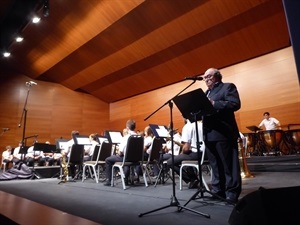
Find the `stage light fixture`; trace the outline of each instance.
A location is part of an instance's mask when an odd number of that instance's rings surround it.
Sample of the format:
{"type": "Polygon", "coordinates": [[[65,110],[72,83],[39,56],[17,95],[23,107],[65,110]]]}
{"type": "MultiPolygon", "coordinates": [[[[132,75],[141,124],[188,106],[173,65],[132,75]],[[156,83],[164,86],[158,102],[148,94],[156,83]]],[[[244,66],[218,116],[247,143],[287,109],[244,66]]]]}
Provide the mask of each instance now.
{"type": "Polygon", "coordinates": [[[8,57],[9,57],[11,53],[6,51],[6,52],[3,53],[3,56],[7,58],[8,57]]]}
{"type": "Polygon", "coordinates": [[[35,16],[34,18],[33,16],[32,22],[35,23],[39,23],[39,22],[41,18],[37,16],[35,16]]]}
{"type": "Polygon", "coordinates": [[[15,38],[16,42],[22,42],[23,41],[23,37],[19,36],[18,36],[15,38]]]}
{"type": "Polygon", "coordinates": [[[44,17],[48,17],[50,14],[49,4],[49,0],[44,0],[43,11],[43,15],[44,17]]]}

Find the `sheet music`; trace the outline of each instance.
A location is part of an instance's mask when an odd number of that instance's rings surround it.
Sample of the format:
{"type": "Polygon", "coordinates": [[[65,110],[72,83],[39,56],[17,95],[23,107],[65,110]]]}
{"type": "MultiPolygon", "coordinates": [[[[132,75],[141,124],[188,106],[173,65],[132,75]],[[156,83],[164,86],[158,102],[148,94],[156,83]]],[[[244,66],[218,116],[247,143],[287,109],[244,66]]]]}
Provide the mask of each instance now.
{"type": "Polygon", "coordinates": [[[164,127],[166,126],[158,126],[158,129],[157,127],[156,131],[159,137],[169,137],[170,136],[168,130],[164,127]]]}

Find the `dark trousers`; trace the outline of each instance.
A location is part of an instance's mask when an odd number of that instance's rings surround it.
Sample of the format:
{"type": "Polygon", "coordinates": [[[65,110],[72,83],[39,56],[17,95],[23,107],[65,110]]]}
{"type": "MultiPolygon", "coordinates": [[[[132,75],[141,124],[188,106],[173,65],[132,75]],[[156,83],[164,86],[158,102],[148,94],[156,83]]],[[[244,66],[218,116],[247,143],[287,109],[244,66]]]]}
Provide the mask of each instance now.
{"type": "MultiPolygon", "coordinates": [[[[174,156],[174,172],[176,172],[179,176],[180,170],[181,162],[187,160],[197,160],[198,158],[198,153],[196,152],[190,152],[186,154],[183,154],[183,153],[176,156],[174,156]]],[[[182,170],[182,179],[187,183],[197,179],[197,175],[194,171],[193,168],[187,167],[187,168],[182,170]]],[[[172,156],[171,158],[167,160],[167,164],[169,168],[172,168],[172,156]]]]}
{"type": "MultiPolygon", "coordinates": [[[[112,167],[115,163],[116,162],[122,162],[123,160],[123,156],[115,155],[114,155],[107,157],[105,160],[106,164],[105,165],[105,173],[107,181],[111,181],[112,175],[112,167]]],[[[123,170],[124,170],[125,178],[128,178],[129,176],[129,172],[130,172],[128,167],[124,167],[123,170]]]]}
{"type": "Polygon", "coordinates": [[[225,193],[228,198],[234,199],[238,199],[241,192],[242,182],[241,180],[240,169],[238,154],[238,148],[237,141],[233,140],[231,141],[209,141],[205,142],[206,146],[206,150],[208,159],[212,169],[212,183],[211,181],[212,188],[212,192],[217,193],[225,193]]]}

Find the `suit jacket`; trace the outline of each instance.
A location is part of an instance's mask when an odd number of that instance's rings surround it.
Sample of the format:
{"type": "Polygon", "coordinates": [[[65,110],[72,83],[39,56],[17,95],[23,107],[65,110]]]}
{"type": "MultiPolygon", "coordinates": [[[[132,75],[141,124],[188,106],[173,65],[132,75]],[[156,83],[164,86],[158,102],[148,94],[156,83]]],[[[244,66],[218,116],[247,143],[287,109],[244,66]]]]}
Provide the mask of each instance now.
{"type": "Polygon", "coordinates": [[[236,140],[239,136],[239,132],[237,124],[235,118],[234,112],[240,109],[241,105],[239,94],[236,87],[233,83],[223,83],[221,82],[216,84],[209,94],[208,94],[209,90],[206,91],[208,98],[214,101],[214,108],[216,111],[216,113],[212,115],[208,115],[203,117],[203,125],[204,137],[206,141],[234,140],[236,140]]]}

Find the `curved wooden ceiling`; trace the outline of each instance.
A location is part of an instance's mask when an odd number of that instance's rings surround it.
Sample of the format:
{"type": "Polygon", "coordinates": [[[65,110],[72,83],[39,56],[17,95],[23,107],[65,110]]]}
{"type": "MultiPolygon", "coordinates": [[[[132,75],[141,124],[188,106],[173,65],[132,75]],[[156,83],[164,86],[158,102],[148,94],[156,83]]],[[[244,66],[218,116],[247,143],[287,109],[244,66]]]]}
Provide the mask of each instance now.
{"type": "MultiPolygon", "coordinates": [[[[24,42],[11,44],[12,57],[8,59],[0,59],[0,69],[3,78],[7,74],[21,73],[33,79],[59,83],[73,90],[88,93],[106,102],[110,103],[181,81],[186,77],[204,73],[207,68],[212,66],[221,68],[241,62],[291,45],[283,6],[281,0],[140,0],[63,0],[49,0],[50,6],[50,17],[43,17],[39,24],[28,24],[23,30],[24,42]]],[[[6,1],[1,1],[0,6],[3,10],[6,1]]]]}

